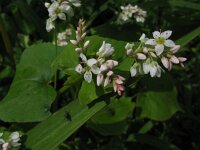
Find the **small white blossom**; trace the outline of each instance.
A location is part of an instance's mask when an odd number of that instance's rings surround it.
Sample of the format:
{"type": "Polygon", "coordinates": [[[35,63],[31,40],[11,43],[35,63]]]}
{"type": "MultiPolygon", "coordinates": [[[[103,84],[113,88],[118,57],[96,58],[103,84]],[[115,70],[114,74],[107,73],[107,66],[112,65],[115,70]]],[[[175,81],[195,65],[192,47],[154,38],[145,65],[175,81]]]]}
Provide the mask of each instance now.
{"type": "Polygon", "coordinates": [[[144,23],[146,16],[147,12],[143,10],[140,8],[138,8],[138,10],[135,14],[134,16],[137,22],[139,22],[144,23]]]}
{"type": "Polygon", "coordinates": [[[145,44],[155,46],[155,51],[158,56],[162,54],[164,50],[164,46],[169,47],[171,48],[175,46],[175,44],[172,40],[168,39],[171,35],[172,33],[173,32],[169,30],[169,31],[162,32],[162,33],[158,31],[153,32],[153,35],[154,39],[148,39],[145,43],[145,44]]]}
{"type": "Polygon", "coordinates": [[[113,54],[114,50],[114,49],[111,44],[107,43],[106,44],[104,40],[103,43],[98,52],[97,53],[98,56],[101,57],[108,57],[113,54]]]}
{"type": "Polygon", "coordinates": [[[122,10],[119,14],[117,21],[119,24],[123,24],[124,22],[128,22],[133,16],[134,14],[134,18],[135,18],[137,22],[142,22],[142,24],[145,20],[146,15],[146,11],[143,10],[137,6],[138,5],[133,6],[130,4],[126,5],[128,6],[121,6],[121,10],[122,10]]]}
{"type": "MultiPolygon", "coordinates": [[[[20,148],[21,144],[20,142],[19,144],[20,140],[20,136],[19,132],[15,132],[11,133],[11,134],[7,140],[3,139],[0,139],[0,144],[2,148],[2,150],[6,150],[13,149],[14,150],[15,149],[16,150],[20,148]]],[[[0,137],[3,135],[2,133],[0,137]]]]}
{"type": "Polygon", "coordinates": [[[84,66],[83,68],[81,64],[78,64],[75,69],[75,71],[79,73],[80,74],[84,73],[84,78],[89,84],[92,80],[92,73],[95,74],[99,74],[100,72],[100,70],[98,66],[97,65],[97,60],[93,58],[89,59],[87,59],[85,55],[81,53],[80,56],[81,60],[84,65],[84,66]]]}
{"type": "Polygon", "coordinates": [[[47,31],[49,32],[53,29],[55,28],[54,22],[59,18],[61,20],[66,20],[66,15],[71,16],[75,15],[74,14],[73,10],[72,5],[76,7],[79,7],[80,5],[80,1],[76,0],[68,0],[64,1],[58,0],[52,0],[51,2],[53,3],[47,3],[46,1],[45,6],[48,10],[49,15],[49,19],[47,19],[46,28],[47,31]]]}
{"type": "Polygon", "coordinates": [[[58,33],[57,38],[58,47],[59,46],[66,46],[68,43],[69,37],[70,37],[72,33],[70,28],[67,28],[64,32],[58,33]]]}

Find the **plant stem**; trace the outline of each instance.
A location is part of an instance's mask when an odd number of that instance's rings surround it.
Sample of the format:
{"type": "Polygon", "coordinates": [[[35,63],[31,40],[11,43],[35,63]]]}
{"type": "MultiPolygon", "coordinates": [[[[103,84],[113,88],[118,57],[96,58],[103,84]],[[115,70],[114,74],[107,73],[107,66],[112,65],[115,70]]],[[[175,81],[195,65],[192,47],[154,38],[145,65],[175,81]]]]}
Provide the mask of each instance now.
{"type": "MultiPolygon", "coordinates": [[[[55,44],[56,58],[57,56],[57,46],[58,48],[57,41],[57,28],[55,24],[54,35],[55,44]]],[[[56,90],[57,86],[57,69],[55,69],[55,73],[54,82],[54,87],[56,90]]]]}

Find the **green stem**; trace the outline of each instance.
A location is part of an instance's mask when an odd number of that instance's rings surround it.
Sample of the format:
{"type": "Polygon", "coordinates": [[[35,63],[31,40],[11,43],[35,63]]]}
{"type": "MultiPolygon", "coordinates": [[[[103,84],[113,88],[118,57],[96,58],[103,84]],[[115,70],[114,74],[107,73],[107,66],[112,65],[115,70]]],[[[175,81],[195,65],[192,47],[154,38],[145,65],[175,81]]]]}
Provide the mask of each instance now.
{"type": "MultiPolygon", "coordinates": [[[[57,46],[58,48],[57,39],[57,28],[55,24],[54,36],[55,44],[56,56],[57,58],[57,46]]],[[[56,90],[57,86],[57,69],[55,69],[55,73],[54,82],[54,87],[56,90]]]]}

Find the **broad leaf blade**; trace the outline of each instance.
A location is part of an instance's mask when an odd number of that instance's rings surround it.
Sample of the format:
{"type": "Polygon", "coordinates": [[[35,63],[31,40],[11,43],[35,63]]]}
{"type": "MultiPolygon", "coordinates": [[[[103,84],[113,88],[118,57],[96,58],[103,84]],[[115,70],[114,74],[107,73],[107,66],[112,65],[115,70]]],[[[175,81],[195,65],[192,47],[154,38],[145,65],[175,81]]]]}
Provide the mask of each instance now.
{"type": "Polygon", "coordinates": [[[56,55],[55,46],[49,43],[42,43],[44,44],[39,44],[29,47],[31,48],[26,49],[21,58],[19,65],[17,65],[17,69],[15,77],[7,96],[1,101],[0,106],[0,119],[7,122],[25,122],[40,121],[46,119],[50,114],[49,110],[52,103],[56,96],[56,92],[53,88],[49,83],[54,75],[54,71],[51,67],[51,62],[55,59],[56,55]]]}

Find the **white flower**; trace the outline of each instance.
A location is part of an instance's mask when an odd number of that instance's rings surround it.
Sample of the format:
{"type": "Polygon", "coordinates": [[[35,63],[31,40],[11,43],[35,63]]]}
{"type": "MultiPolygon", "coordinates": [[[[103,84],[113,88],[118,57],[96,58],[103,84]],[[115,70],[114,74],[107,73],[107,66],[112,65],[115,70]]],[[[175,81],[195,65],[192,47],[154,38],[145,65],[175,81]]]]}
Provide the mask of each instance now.
{"type": "Polygon", "coordinates": [[[53,19],[51,18],[49,18],[48,20],[47,18],[46,27],[47,32],[49,32],[53,29],[55,29],[55,24],[53,19]]]}
{"type": "Polygon", "coordinates": [[[145,37],[147,36],[143,33],[140,38],[139,40],[143,43],[144,43],[149,39],[145,37]]]}
{"type": "Polygon", "coordinates": [[[113,54],[114,50],[114,49],[111,44],[107,43],[106,44],[104,40],[103,43],[98,52],[97,53],[98,56],[101,57],[108,57],[113,54]]]}
{"type": "Polygon", "coordinates": [[[137,75],[139,73],[141,73],[141,65],[138,63],[134,63],[134,64],[130,69],[131,77],[133,77],[137,75]]]}
{"type": "Polygon", "coordinates": [[[151,61],[149,60],[147,60],[147,61],[143,63],[143,70],[145,74],[146,74],[150,73],[151,77],[156,77],[154,76],[160,77],[161,75],[161,73],[162,69],[156,61],[149,62],[151,61]]]}
{"type": "Polygon", "coordinates": [[[100,69],[99,68],[96,64],[97,64],[97,60],[93,58],[87,60],[87,59],[85,55],[81,53],[80,56],[81,60],[85,67],[83,68],[81,64],[78,64],[75,69],[75,71],[81,74],[84,73],[84,78],[89,84],[92,80],[92,73],[94,74],[98,74],[100,73],[100,69]]]}
{"type": "Polygon", "coordinates": [[[45,6],[48,10],[49,15],[49,19],[47,19],[46,28],[48,32],[55,28],[54,22],[58,17],[61,20],[66,20],[66,13],[69,16],[73,16],[74,14],[73,10],[71,6],[74,5],[72,6],[79,7],[81,5],[79,0],[73,0],[63,1],[63,2],[59,0],[54,0],[50,1],[52,2],[51,4],[46,2],[45,5],[45,6]]]}
{"type": "Polygon", "coordinates": [[[171,36],[172,32],[173,31],[166,31],[161,33],[161,32],[156,31],[152,33],[154,34],[153,35],[154,39],[150,39],[145,42],[145,44],[146,44],[150,45],[155,46],[155,51],[157,55],[161,55],[162,54],[164,50],[164,46],[169,47],[171,48],[175,46],[175,44],[172,40],[168,39],[171,36]]]}
{"type": "MultiPolygon", "coordinates": [[[[20,148],[21,143],[19,143],[20,139],[20,135],[19,132],[12,132],[14,133],[10,133],[12,134],[10,135],[8,140],[0,139],[0,145],[2,145],[2,150],[6,150],[10,149],[14,150],[15,149],[16,150],[20,148]]],[[[0,134],[0,138],[2,135],[4,134],[0,134]]]]}
{"type": "Polygon", "coordinates": [[[136,20],[138,22],[144,23],[147,12],[143,10],[140,8],[138,8],[137,14],[136,12],[134,16],[136,20]]]}
{"type": "Polygon", "coordinates": [[[67,40],[68,40],[72,33],[71,34],[71,30],[72,29],[68,28],[63,32],[59,33],[58,32],[57,39],[58,46],[66,46],[68,44],[67,40]]]}

